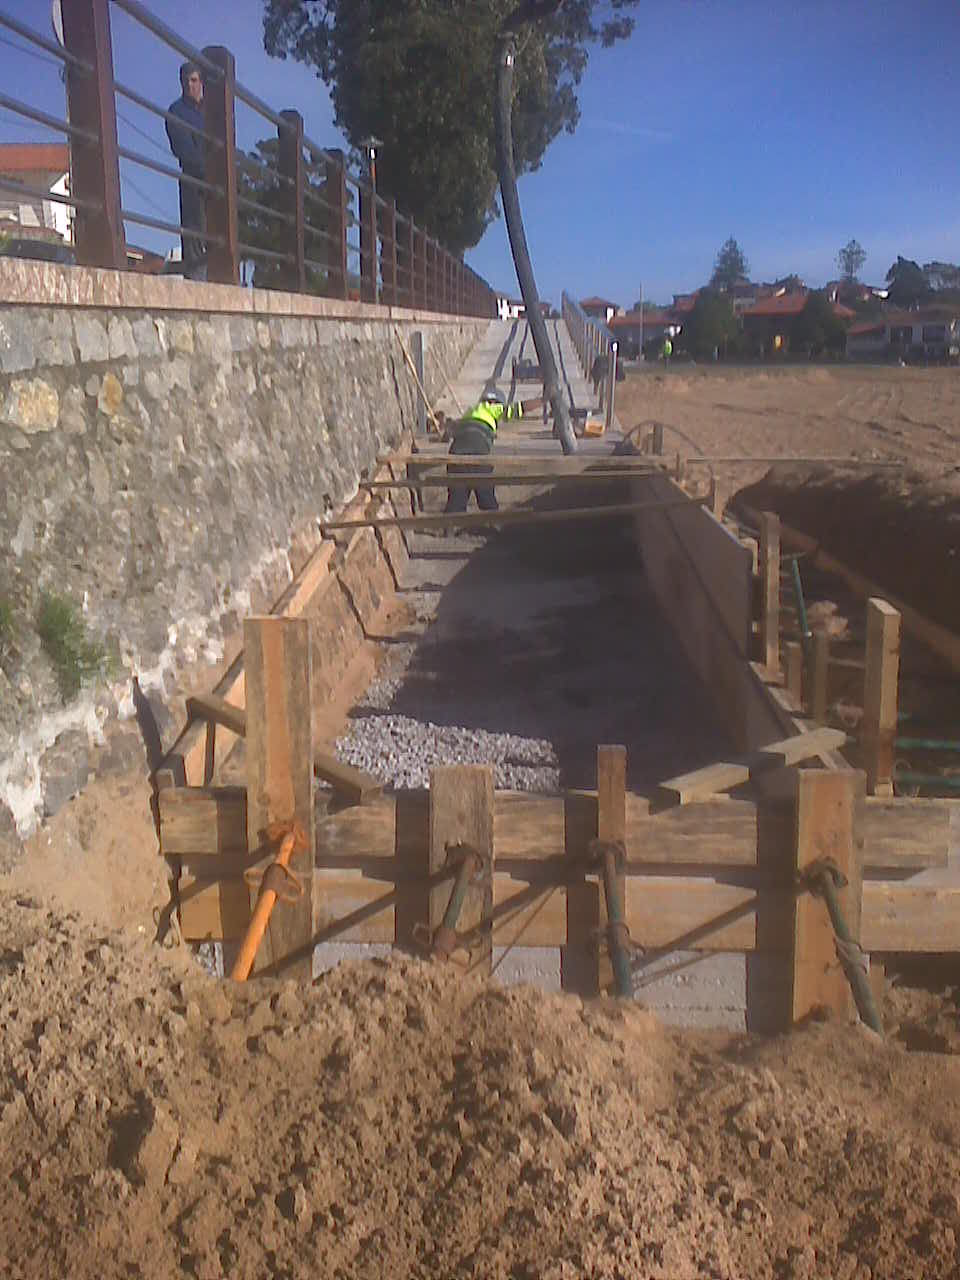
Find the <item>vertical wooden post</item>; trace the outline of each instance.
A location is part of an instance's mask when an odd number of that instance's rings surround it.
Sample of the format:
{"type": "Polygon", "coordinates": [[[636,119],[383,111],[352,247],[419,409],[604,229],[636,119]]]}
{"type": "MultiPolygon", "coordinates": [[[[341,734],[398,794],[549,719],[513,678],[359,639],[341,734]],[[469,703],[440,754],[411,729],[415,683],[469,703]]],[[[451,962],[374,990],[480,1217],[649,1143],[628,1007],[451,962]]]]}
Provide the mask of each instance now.
{"type": "MultiPolygon", "coordinates": [[[[447,862],[447,848],[462,842],[470,845],[487,861],[479,884],[469,887],[457,924],[457,931],[462,932],[490,919],[493,903],[492,865],[494,852],[493,835],[494,795],[492,766],[464,765],[439,767],[431,769],[429,811],[429,872],[441,870],[447,862]]],[[[430,892],[428,924],[432,933],[441,922],[451,893],[452,880],[438,886],[430,892]]],[[[490,972],[492,954],[492,925],[484,934],[475,957],[482,972],[490,972]]]]}
{"type": "Polygon", "coordinates": [[[820,630],[813,633],[810,677],[811,688],[810,695],[810,715],[817,724],[825,724],[827,720],[828,704],[829,637],[826,631],[820,630]]]}
{"type": "Polygon", "coordinates": [[[397,216],[395,200],[391,200],[385,207],[383,214],[381,260],[382,288],[382,303],[389,306],[397,306],[399,301],[398,274],[397,216]]]}
{"type": "Polygon", "coordinates": [[[286,127],[278,127],[278,169],[280,174],[290,180],[291,185],[281,183],[281,207],[283,212],[294,219],[294,224],[289,233],[291,250],[295,257],[295,262],[284,266],[285,284],[294,291],[302,292],[306,291],[304,190],[305,180],[303,149],[303,119],[299,112],[292,110],[284,110],[279,113],[286,127]]]}
{"type": "Polygon", "coordinates": [[[653,426],[652,435],[652,451],[655,455],[662,456],[664,448],[664,428],[662,423],[655,422],[653,426]]]}
{"type": "Polygon", "coordinates": [[[761,514],[760,529],[760,569],[762,589],[761,604],[761,645],[762,661],[770,672],[779,671],[780,551],[780,519],[775,513],[765,512],[761,514]]]}
{"type": "MultiPolygon", "coordinates": [[[[277,849],[264,846],[265,832],[272,823],[297,821],[307,838],[307,850],[295,854],[290,866],[303,888],[303,894],[291,902],[280,902],[274,910],[253,971],[278,968],[287,976],[309,981],[312,973],[313,891],[315,849],[310,630],[308,618],[261,617],[244,620],[244,660],[247,721],[246,748],[248,849],[264,851],[257,865],[267,867],[277,849]]],[[[255,904],[258,890],[251,887],[251,911],[255,904]]]]}
{"type": "Polygon", "coordinates": [[[596,879],[587,879],[586,870],[590,842],[597,836],[598,814],[598,798],[588,792],[568,792],[564,792],[564,834],[566,858],[570,866],[566,897],[567,939],[561,950],[561,983],[565,991],[589,997],[599,994],[601,981],[600,954],[596,932],[601,922],[602,887],[596,879]]]}
{"type": "Polygon", "coordinates": [[[416,372],[418,381],[415,400],[416,410],[416,420],[415,435],[420,436],[427,434],[427,410],[426,401],[421,389],[424,385],[424,338],[422,330],[414,330],[410,335],[410,352],[416,372]]]}
{"type": "Polygon", "coordinates": [[[206,193],[206,227],[211,237],[218,237],[223,243],[208,242],[207,279],[215,283],[239,284],[239,239],[237,209],[236,148],[234,103],[235,61],[229,50],[220,46],[209,46],[203,49],[204,57],[217,66],[221,75],[204,74],[203,111],[206,131],[223,145],[207,145],[205,174],[207,182],[219,188],[217,193],[206,193]]]}
{"type": "Polygon", "coordinates": [[[897,725],[901,619],[900,613],[882,598],[870,598],[867,603],[867,622],[864,701],[864,714],[861,728],[868,794],[889,796],[893,794],[894,748],[897,725]]]}
{"type": "Polygon", "coordinates": [[[803,706],[803,667],[804,661],[803,648],[800,642],[796,641],[787,642],[785,647],[786,667],[786,688],[794,703],[799,708],[803,706]]]}
{"type": "Polygon", "coordinates": [[[397,878],[397,898],[395,916],[395,946],[413,950],[420,946],[415,935],[416,926],[428,922],[431,906],[429,886],[423,884],[430,872],[430,833],[429,828],[430,798],[426,790],[399,790],[396,795],[395,860],[397,878]]]}
{"type": "Polygon", "coordinates": [[[360,253],[361,299],[367,302],[377,302],[377,232],[376,195],[371,185],[360,184],[358,188],[360,229],[360,253]]]}
{"type": "MultiPolygon", "coordinates": [[[[624,842],[626,835],[626,748],[618,745],[600,745],[597,750],[597,797],[587,793],[566,793],[565,798],[565,845],[567,859],[584,865],[584,877],[567,885],[567,942],[562,952],[561,969],[563,988],[585,996],[594,996],[611,985],[613,975],[609,952],[601,943],[599,932],[608,924],[602,874],[587,867],[590,842],[595,838],[612,842],[624,842]]],[[[621,902],[625,905],[625,876],[617,875],[617,881],[621,902]]]]}
{"type": "Polygon", "coordinates": [[[100,210],[76,208],[75,231],[77,258],[82,265],[120,270],[126,267],[125,238],[121,207],[109,0],[72,0],[62,6],[63,33],[66,50],[93,66],[91,74],[67,64],[66,79],[69,123],[96,135],[96,141],[87,141],[75,136],[69,139],[71,155],[71,193],[79,199],[99,203],[100,210]]]}
{"type": "Polygon", "coordinates": [[[325,166],[325,198],[329,207],[327,211],[327,252],[328,270],[327,295],[344,299],[348,297],[347,256],[347,202],[345,166],[341,155],[333,153],[325,166]]]}
{"type": "MultiPolygon", "coordinates": [[[[802,769],[797,771],[794,871],[798,874],[821,859],[830,858],[849,883],[838,894],[843,915],[852,937],[859,941],[862,898],[862,848],[861,819],[864,791],[864,774],[854,770],[837,771],[802,769]]],[[[794,902],[790,994],[790,1022],[795,1022],[821,1006],[845,1017],[851,1016],[855,1008],[848,983],[837,958],[833,931],[825,902],[810,893],[800,893],[794,902]]]]}
{"type": "Polygon", "coordinates": [[[428,274],[428,266],[427,237],[425,231],[418,231],[416,237],[416,254],[418,305],[425,310],[430,310],[430,300],[428,274]]]}

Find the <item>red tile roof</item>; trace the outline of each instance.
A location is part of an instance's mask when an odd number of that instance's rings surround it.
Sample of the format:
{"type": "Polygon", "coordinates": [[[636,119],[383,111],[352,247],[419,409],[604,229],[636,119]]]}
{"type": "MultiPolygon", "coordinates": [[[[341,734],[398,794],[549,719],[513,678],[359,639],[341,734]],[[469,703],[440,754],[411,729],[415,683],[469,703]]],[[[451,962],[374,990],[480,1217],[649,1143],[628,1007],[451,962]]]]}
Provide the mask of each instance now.
{"type": "Polygon", "coordinates": [[[598,297],[589,297],[580,301],[581,308],[593,307],[616,308],[616,304],[608,300],[598,297]]]}
{"type": "MultiPolygon", "coordinates": [[[[742,313],[744,317],[752,317],[769,318],[797,316],[803,310],[810,295],[806,292],[796,292],[763,299],[742,313]]],[[[853,318],[856,313],[852,310],[839,304],[833,304],[833,311],[839,317],[845,319],[853,318]]]]}
{"type": "Polygon", "coordinates": [[[0,172],[7,174],[23,172],[47,172],[66,173],[69,169],[69,149],[66,144],[56,143],[0,144],[0,172]]]}

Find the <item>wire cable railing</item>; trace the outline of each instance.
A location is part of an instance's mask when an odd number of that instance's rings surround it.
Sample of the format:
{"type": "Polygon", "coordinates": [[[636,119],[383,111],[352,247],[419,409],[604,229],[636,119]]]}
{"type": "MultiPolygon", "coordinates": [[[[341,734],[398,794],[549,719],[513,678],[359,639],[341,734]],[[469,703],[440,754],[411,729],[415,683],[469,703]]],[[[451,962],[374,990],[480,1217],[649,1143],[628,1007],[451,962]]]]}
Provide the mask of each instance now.
{"type": "Polygon", "coordinates": [[[221,283],[240,283],[244,260],[254,262],[253,283],[412,308],[484,316],[495,315],[495,296],[483,280],[375,190],[371,174],[351,172],[341,149],[323,147],[304,132],[302,118],[294,111],[276,110],[237,78],[233,55],[221,46],[196,47],[137,0],[73,0],[64,16],[62,45],[0,10],[0,28],[42,52],[42,59],[62,68],[68,109],[62,119],[7,94],[0,94],[0,109],[66,137],[70,154],[69,190],[63,194],[2,179],[0,189],[17,191],[26,201],[66,205],[73,210],[76,256],[80,264],[121,269],[127,267],[126,225],[144,227],[181,240],[185,271],[221,283]],[[112,10],[121,12],[148,36],[198,67],[204,82],[202,124],[155,103],[115,75],[110,30],[112,10]],[[200,143],[200,167],[186,171],[119,140],[118,121],[160,152],[165,144],[116,109],[121,97],[166,126],[171,149],[176,135],[200,143]],[[276,140],[264,155],[238,148],[234,120],[237,103],[274,128],[276,140]],[[129,174],[131,166],[179,184],[180,219],[166,216],[163,197],[150,198],[129,174]],[[148,209],[130,207],[122,197],[128,188],[148,209]],[[90,77],[97,79],[102,91],[90,93],[90,77]]]}

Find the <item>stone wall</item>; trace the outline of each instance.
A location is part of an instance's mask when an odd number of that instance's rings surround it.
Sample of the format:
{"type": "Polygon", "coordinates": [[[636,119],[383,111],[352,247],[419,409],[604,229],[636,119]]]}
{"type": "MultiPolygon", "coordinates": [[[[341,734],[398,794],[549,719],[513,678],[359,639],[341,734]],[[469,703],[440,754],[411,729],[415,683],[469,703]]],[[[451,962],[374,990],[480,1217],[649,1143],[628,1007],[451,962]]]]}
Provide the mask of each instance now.
{"type": "Polygon", "coordinates": [[[143,753],[139,733],[122,722],[132,714],[131,675],[137,675],[164,727],[164,706],[185,664],[219,660],[246,611],[268,608],[318,542],[317,520],[352,496],[362,473],[415,422],[415,388],[397,341],[396,328],[408,344],[412,329],[424,334],[427,392],[432,400],[460,365],[488,322],[422,316],[383,308],[158,280],[129,282],[132,305],[90,305],[84,300],[111,296],[110,273],[32,265],[41,282],[24,291],[26,264],[2,264],[18,273],[0,279],[0,595],[9,623],[0,634],[0,843],[9,847],[73,794],[94,773],[129,766],[143,753]],[[71,600],[91,639],[107,656],[106,675],[65,702],[36,630],[37,610],[45,592],[71,600]],[[41,290],[66,300],[68,305],[40,305],[41,290]]]}

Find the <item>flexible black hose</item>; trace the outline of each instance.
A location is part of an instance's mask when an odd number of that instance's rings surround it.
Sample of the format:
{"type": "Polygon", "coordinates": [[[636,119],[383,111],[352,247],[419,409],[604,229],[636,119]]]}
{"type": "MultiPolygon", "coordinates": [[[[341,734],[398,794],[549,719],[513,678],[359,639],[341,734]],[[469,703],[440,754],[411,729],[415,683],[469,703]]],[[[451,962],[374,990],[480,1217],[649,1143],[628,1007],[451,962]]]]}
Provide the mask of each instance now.
{"type": "Polygon", "coordinates": [[[497,163],[505,219],[520,288],[530,329],[544,381],[544,392],[553,409],[555,428],[565,455],[577,453],[577,444],[566,403],[561,393],[555,360],[540,307],[539,298],[526,240],[519,200],[512,142],[512,90],[515,43],[512,33],[508,32],[500,36],[497,48],[497,91],[495,95],[495,121],[497,163]]]}

